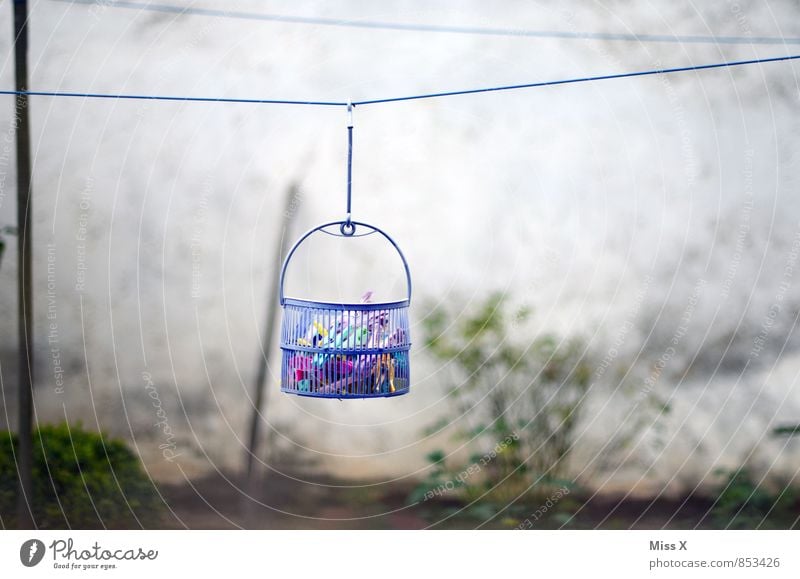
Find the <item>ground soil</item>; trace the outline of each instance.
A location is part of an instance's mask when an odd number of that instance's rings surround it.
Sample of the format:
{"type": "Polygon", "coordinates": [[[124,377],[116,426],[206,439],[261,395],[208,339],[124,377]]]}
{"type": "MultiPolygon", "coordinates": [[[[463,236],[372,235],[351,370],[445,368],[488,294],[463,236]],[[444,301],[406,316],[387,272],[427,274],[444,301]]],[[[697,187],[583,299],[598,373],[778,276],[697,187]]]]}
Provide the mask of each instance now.
{"type": "MultiPolygon", "coordinates": [[[[409,505],[407,498],[412,488],[409,484],[355,483],[306,474],[261,476],[251,483],[242,475],[218,472],[183,484],[165,485],[160,488],[169,508],[163,519],[163,528],[218,529],[365,529],[486,528],[671,529],[722,528],[726,527],[714,515],[712,500],[702,497],[651,500],[643,499],[628,500],[609,496],[582,497],[577,493],[570,496],[570,501],[544,515],[536,516],[537,504],[517,505],[512,510],[499,513],[478,504],[466,508],[464,503],[454,499],[435,500],[409,505]]],[[[796,528],[799,513],[782,513],[781,522],[755,520],[750,522],[751,527],[796,528]]]]}

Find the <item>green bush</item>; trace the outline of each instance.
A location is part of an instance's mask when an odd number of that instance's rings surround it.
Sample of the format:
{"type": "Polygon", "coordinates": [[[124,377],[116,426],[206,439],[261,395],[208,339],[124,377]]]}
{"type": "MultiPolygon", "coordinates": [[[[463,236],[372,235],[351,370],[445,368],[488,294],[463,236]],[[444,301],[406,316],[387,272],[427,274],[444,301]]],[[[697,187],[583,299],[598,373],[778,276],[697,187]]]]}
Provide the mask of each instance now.
{"type": "Polygon", "coordinates": [[[485,509],[489,503],[505,506],[516,500],[535,503],[547,498],[554,489],[573,486],[566,478],[567,460],[574,443],[582,407],[590,386],[591,364],[585,343],[579,339],[563,340],[553,334],[525,335],[525,323],[531,312],[524,308],[512,309],[500,294],[493,294],[473,309],[434,307],[423,323],[426,350],[442,362],[449,379],[449,413],[428,431],[434,432],[453,424],[457,440],[468,445],[474,452],[466,465],[445,461],[445,451],[431,452],[429,476],[409,495],[409,503],[423,500],[440,489],[453,490],[445,494],[448,498],[472,501],[480,498],[485,509]]]}
{"type": "Polygon", "coordinates": [[[770,489],[757,482],[748,468],[742,467],[735,471],[717,470],[716,474],[725,476],[723,485],[719,489],[711,511],[714,527],[730,529],[791,528],[797,524],[797,509],[800,504],[800,496],[797,489],[787,484],[770,489]]]}
{"type": "MultiPolygon", "coordinates": [[[[80,424],[72,426],[65,424],[41,426],[33,435],[33,494],[34,518],[37,526],[44,529],[85,528],[138,528],[155,526],[158,520],[161,504],[153,484],[145,474],[138,459],[122,440],[106,438],[101,434],[84,430],[80,424]]],[[[16,509],[17,475],[15,460],[18,442],[15,434],[3,430],[0,434],[0,516],[5,527],[14,526],[16,509]]]]}

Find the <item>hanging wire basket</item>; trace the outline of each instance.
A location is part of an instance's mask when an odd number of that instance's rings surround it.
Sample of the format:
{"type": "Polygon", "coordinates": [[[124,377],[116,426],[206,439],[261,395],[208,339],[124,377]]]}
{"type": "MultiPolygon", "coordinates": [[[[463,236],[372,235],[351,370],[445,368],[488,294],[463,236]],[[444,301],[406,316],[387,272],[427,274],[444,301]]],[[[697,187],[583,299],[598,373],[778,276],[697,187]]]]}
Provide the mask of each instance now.
{"type": "Polygon", "coordinates": [[[281,388],[283,392],[304,396],[341,399],[387,397],[408,394],[410,382],[409,350],[411,346],[408,313],[411,295],[411,280],[409,267],[403,254],[393,239],[379,228],[364,223],[347,220],[331,222],[315,227],[303,235],[290,250],[283,264],[280,276],[280,301],[283,311],[281,334],[282,363],[281,388]],[[294,253],[305,240],[317,232],[343,237],[360,237],[378,233],[390,243],[400,256],[405,272],[408,296],[405,300],[387,303],[328,303],[285,297],[284,286],[286,272],[294,253]]]}

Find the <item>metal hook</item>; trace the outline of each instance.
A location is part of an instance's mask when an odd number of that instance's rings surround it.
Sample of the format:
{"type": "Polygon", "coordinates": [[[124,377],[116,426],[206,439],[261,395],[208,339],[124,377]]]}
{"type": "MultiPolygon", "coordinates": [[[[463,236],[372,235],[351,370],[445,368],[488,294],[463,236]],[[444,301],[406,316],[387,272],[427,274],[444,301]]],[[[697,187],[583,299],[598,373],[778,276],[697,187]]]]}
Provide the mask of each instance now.
{"type": "Polygon", "coordinates": [[[347,127],[348,133],[348,146],[347,169],[347,191],[346,218],[341,230],[344,235],[352,235],[356,229],[351,225],[351,202],[352,180],[352,159],[353,137],[353,107],[352,102],[349,98],[347,104],[348,123],[347,127]]]}
{"type": "Polygon", "coordinates": [[[353,127],[353,111],[354,107],[352,103],[351,99],[348,99],[347,104],[348,123],[347,125],[348,129],[353,127]]]}

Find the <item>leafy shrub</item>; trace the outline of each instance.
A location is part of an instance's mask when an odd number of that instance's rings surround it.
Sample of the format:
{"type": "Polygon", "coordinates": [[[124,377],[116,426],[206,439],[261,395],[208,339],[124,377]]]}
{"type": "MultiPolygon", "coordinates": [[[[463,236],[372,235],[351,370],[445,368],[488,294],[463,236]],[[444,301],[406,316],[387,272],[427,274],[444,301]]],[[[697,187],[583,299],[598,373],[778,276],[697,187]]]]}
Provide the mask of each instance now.
{"type": "Polygon", "coordinates": [[[772,435],[776,437],[792,437],[800,435],[800,424],[794,424],[792,425],[785,425],[777,427],[772,430],[772,435]]]}
{"type": "Polygon", "coordinates": [[[786,528],[788,522],[791,527],[793,520],[796,524],[798,500],[798,491],[787,484],[777,492],[773,492],[754,481],[753,477],[745,466],[735,471],[716,471],[720,475],[725,475],[725,480],[718,493],[712,509],[712,518],[714,525],[721,528],[740,529],[771,528],[769,527],[786,528]]]}
{"type": "Polygon", "coordinates": [[[563,480],[567,458],[573,445],[581,409],[590,385],[591,365],[587,358],[585,344],[579,340],[561,340],[550,334],[540,335],[532,340],[519,340],[520,329],[530,314],[523,308],[511,314],[503,297],[495,293],[471,313],[436,308],[423,322],[427,350],[451,369],[449,414],[431,430],[437,430],[448,424],[472,424],[458,429],[456,436],[470,445],[475,452],[466,467],[445,464],[445,453],[438,450],[427,457],[432,465],[428,478],[410,494],[409,501],[414,502],[438,490],[452,491],[452,496],[468,500],[483,497],[484,501],[505,506],[519,497],[537,499],[547,496],[552,488],[572,485],[563,480]]]}
{"type": "MultiPolygon", "coordinates": [[[[154,526],[157,522],[161,504],[153,484],[145,475],[138,459],[122,440],[106,438],[101,434],[84,430],[80,424],[73,426],[64,423],[59,425],[44,425],[33,433],[33,465],[32,470],[34,519],[38,528],[137,528],[154,526]]],[[[0,515],[5,526],[12,526],[16,511],[17,477],[15,458],[18,447],[17,436],[12,432],[0,432],[0,515]]]]}

